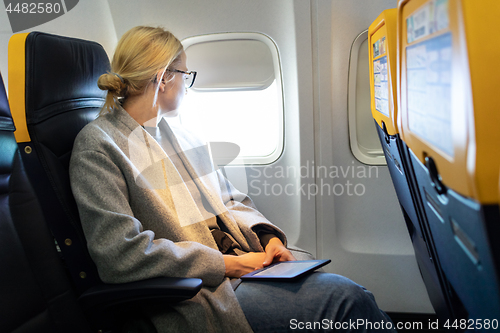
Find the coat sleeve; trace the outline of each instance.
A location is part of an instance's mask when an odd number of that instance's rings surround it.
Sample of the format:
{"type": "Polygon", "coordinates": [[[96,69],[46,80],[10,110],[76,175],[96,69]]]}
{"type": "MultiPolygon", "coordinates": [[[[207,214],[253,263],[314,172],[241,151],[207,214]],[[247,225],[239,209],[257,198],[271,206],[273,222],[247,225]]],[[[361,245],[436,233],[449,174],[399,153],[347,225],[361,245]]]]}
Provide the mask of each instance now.
{"type": "Polygon", "coordinates": [[[130,206],[129,195],[125,178],[119,167],[105,153],[95,150],[82,150],[73,152],[70,168],[71,185],[78,207],[90,254],[97,266],[102,280],[109,283],[122,283],[160,276],[175,277],[192,277],[201,278],[205,286],[216,286],[224,280],[225,267],[222,255],[219,251],[210,248],[199,243],[190,241],[174,242],[164,238],[155,239],[154,231],[144,229],[140,221],[136,218],[130,206]]]}
{"type": "MultiPolygon", "coordinates": [[[[274,234],[282,241],[285,246],[287,245],[287,241],[286,236],[282,230],[273,224],[261,213],[257,209],[250,197],[236,189],[232,184],[222,173],[218,168],[217,173],[221,190],[222,197],[224,204],[238,225],[243,234],[248,238],[251,237],[258,237],[257,234],[274,234]]],[[[258,243],[262,243],[260,239],[258,243]]]]}

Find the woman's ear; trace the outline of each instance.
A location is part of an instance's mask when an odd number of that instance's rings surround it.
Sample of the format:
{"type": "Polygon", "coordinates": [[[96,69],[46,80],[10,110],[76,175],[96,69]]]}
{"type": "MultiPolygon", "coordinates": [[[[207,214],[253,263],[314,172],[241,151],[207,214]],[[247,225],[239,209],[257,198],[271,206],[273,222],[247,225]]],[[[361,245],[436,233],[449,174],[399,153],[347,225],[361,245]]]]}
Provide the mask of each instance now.
{"type": "Polygon", "coordinates": [[[166,83],[165,76],[166,72],[158,72],[156,76],[156,82],[157,82],[159,86],[159,90],[162,92],[166,91],[165,90],[165,87],[166,83]]]}

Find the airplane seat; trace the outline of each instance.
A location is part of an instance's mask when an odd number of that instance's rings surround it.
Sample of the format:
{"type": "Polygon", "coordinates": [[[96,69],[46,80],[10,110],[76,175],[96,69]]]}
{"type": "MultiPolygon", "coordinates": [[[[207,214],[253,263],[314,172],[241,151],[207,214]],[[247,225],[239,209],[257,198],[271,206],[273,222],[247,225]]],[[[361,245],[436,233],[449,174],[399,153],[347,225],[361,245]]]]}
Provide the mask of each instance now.
{"type": "Polygon", "coordinates": [[[43,219],[41,210],[33,190],[24,171],[20,153],[13,133],[15,129],[3,83],[0,76],[0,145],[1,149],[0,160],[0,263],[2,268],[0,272],[0,293],[2,297],[0,304],[0,332],[91,332],[90,328],[79,306],[72,286],[57,254],[53,239],[43,219]]]}
{"type": "Polygon", "coordinates": [[[371,109],[377,131],[384,153],[393,184],[402,210],[415,253],[415,257],[418,265],[432,305],[438,315],[442,318],[450,318],[448,307],[449,301],[445,291],[446,287],[437,260],[432,239],[427,230],[426,216],[421,207],[421,202],[415,190],[414,176],[409,164],[406,143],[401,139],[398,124],[397,73],[397,7],[383,11],[373,22],[368,30],[370,70],[371,109]]]}
{"type": "Polygon", "coordinates": [[[17,129],[15,133],[28,174],[41,203],[45,215],[60,249],[63,257],[72,259],[66,261],[70,273],[80,293],[99,281],[97,270],[88,253],[76,206],[69,183],[69,162],[74,139],[83,126],[95,119],[104,100],[104,94],[96,85],[98,77],[109,69],[109,60],[102,46],[93,42],[73,39],[36,32],[13,35],[9,43],[9,96],[12,112],[17,129]]]}
{"type": "Polygon", "coordinates": [[[104,92],[97,87],[97,78],[109,69],[109,60],[102,46],[94,42],[37,32],[14,34],[9,43],[9,98],[13,117],[16,128],[15,135],[26,171],[39,201],[46,222],[52,234],[81,306],[95,327],[113,328],[121,320],[120,313],[124,307],[146,300],[158,300],[169,303],[175,303],[193,297],[201,288],[201,279],[158,278],[122,284],[103,284],[98,275],[96,267],[88,252],[75,201],[71,191],[69,177],[69,162],[75,137],[84,126],[95,118],[104,102],[104,92]]]}
{"type": "Polygon", "coordinates": [[[500,47],[489,42],[490,28],[495,26],[500,12],[500,4],[496,1],[487,0],[476,6],[466,1],[449,0],[441,1],[415,0],[400,0],[398,7],[399,37],[399,78],[401,139],[406,143],[417,191],[427,218],[429,233],[433,240],[437,257],[446,282],[451,311],[457,319],[475,323],[472,329],[483,330],[475,325],[478,321],[497,320],[500,315],[500,246],[497,238],[500,233],[499,195],[498,190],[500,159],[500,135],[498,128],[500,117],[493,96],[500,95],[500,89],[494,80],[500,73],[497,63],[500,56],[500,47]]]}

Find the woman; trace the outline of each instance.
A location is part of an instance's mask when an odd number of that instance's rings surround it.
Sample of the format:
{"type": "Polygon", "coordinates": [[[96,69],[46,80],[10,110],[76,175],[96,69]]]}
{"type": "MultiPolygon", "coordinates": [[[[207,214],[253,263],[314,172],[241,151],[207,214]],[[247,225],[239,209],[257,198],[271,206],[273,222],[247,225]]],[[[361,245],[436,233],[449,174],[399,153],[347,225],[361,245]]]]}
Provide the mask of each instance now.
{"type": "Polygon", "coordinates": [[[160,28],[136,27],[127,32],[118,43],[109,73],[102,75],[98,83],[100,88],[108,91],[106,102],[100,116],[81,131],[75,142],[70,168],[71,184],[78,206],[90,253],[104,282],[119,283],[161,276],[202,278],[204,287],[194,298],[170,308],[151,307],[147,312],[158,331],[217,332],[285,331],[300,323],[326,319],[336,323],[360,318],[380,322],[389,320],[378,308],[371,294],[349,280],[333,274],[314,273],[296,283],[288,284],[258,283],[234,283],[240,276],[276,261],[296,260],[294,256],[286,247],[286,235],[254,208],[251,199],[239,192],[214,168],[206,145],[185,129],[168,123],[164,117],[174,117],[186,91],[184,81],[193,81],[195,73],[188,72],[183,46],[172,34],[160,28]]]}

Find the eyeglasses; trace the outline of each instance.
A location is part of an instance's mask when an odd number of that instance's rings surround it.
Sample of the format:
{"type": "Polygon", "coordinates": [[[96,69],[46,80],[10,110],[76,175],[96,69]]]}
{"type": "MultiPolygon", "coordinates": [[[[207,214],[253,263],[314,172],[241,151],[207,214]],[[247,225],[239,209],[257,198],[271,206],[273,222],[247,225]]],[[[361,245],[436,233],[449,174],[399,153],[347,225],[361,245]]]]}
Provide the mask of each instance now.
{"type": "Polygon", "coordinates": [[[187,88],[191,88],[194,84],[197,73],[196,71],[190,71],[188,72],[176,69],[167,69],[167,71],[173,72],[180,73],[184,74],[184,78],[183,76],[185,87],[187,88]]]}

